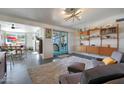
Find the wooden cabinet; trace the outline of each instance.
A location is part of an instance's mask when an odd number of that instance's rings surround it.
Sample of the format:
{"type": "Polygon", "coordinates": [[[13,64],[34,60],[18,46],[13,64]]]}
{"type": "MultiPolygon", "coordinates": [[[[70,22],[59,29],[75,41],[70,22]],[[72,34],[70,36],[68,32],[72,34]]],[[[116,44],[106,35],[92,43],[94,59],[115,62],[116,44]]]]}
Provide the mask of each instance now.
{"type": "Polygon", "coordinates": [[[99,54],[99,47],[95,46],[87,46],[87,53],[98,54],[99,54]]]}
{"type": "Polygon", "coordinates": [[[102,55],[111,56],[112,52],[117,50],[117,48],[112,48],[104,47],[100,47],[99,50],[99,54],[102,55]]]}
{"type": "Polygon", "coordinates": [[[87,46],[85,46],[81,45],[81,52],[87,52],[87,46]]]}
{"type": "Polygon", "coordinates": [[[110,47],[106,47],[92,46],[83,46],[83,44],[80,48],[81,52],[89,53],[94,54],[103,55],[107,56],[111,56],[111,55],[113,51],[117,51],[117,48],[110,48],[112,47],[108,48],[110,47]]]}

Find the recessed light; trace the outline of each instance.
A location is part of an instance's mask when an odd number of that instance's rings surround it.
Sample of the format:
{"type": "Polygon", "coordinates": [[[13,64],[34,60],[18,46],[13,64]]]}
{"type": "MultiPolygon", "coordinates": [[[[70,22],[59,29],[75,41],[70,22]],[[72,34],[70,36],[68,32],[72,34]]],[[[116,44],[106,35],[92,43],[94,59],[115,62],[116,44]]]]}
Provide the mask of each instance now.
{"type": "Polygon", "coordinates": [[[65,14],[67,12],[63,11],[62,10],[62,14],[65,14]]]}

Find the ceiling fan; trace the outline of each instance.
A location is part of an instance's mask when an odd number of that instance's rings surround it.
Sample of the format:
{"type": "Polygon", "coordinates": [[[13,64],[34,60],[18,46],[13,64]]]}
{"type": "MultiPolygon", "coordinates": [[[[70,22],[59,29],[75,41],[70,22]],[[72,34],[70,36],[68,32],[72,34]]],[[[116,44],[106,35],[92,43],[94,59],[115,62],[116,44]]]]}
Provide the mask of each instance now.
{"type": "Polygon", "coordinates": [[[116,19],[116,22],[120,22],[124,21],[124,18],[120,18],[116,19]]]}
{"type": "Polygon", "coordinates": [[[12,23],[11,29],[15,29],[15,25],[13,24],[12,23]]]}
{"type": "Polygon", "coordinates": [[[67,8],[63,11],[66,17],[65,16],[64,20],[67,21],[71,19],[74,21],[76,18],[76,20],[80,20],[81,14],[82,14],[82,10],[79,8],[67,8]]]}
{"type": "Polygon", "coordinates": [[[21,28],[14,25],[16,24],[12,24],[11,27],[11,29],[19,29],[21,28]]]}

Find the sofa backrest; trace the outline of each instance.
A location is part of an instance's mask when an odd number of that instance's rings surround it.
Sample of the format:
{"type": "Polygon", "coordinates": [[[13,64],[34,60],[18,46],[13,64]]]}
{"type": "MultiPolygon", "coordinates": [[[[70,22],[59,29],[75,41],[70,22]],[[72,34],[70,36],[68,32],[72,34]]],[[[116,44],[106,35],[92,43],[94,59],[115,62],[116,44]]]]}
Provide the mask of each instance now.
{"type": "Polygon", "coordinates": [[[122,58],[120,63],[124,63],[124,54],[123,52],[122,58]]]}
{"type": "MultiPolygon", "coordinates": [[[[97,79],[101,79],[101,77],[107,77],[105,76],[109,77],[110,76],[111,78],[111,75],[117,76],[121,77],[122,74],[124,77],[124,63],[120,63],[118,64],[106,65],[94,67],[95,68],[88,69],[82,72],[83,73],[81,77],[81,84],[83,84],[84,82],[84,84],[88,83],[92,80],[97,79]]],[[[111,79],[110,77],[109,79],[111,79]]]]}
{"type": "Polygon", "coordinates": [[[111,57],[117,61],[119,64],[122,59],[123,54],[122,53],[118,51],[114,51],[111,56],[111,57]]]}

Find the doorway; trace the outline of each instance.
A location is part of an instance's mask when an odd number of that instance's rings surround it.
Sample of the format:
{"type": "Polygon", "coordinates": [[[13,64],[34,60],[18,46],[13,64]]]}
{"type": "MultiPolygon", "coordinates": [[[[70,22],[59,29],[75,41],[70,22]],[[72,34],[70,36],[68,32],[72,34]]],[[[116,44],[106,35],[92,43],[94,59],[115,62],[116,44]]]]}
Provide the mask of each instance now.
{"type": "Polygon", "coordinates": [[[67,54],[68,52],[68,33],[67,32],[59,31],[53,31],[53,47],[54,49],[53,53],[54,57],[59,56],[57,55],[67,54]]]}

